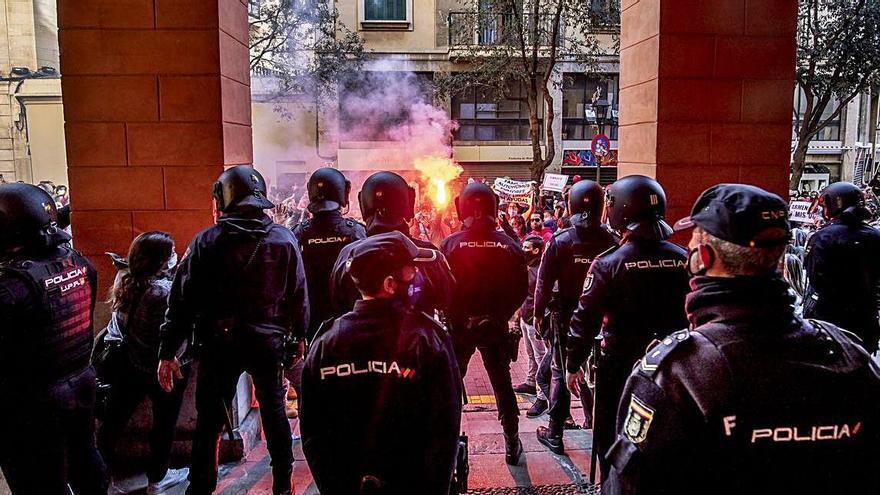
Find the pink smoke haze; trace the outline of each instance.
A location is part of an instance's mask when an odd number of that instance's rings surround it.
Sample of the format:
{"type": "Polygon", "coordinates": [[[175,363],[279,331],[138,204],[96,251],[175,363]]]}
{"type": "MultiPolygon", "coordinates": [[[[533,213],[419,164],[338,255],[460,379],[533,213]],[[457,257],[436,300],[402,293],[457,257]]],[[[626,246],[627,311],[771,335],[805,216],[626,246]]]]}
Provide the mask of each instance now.
{"type": "Polygon", "coordinates": [[[458,123],[450,118],[446,111],[433,105],[431,101],[430,82],[422,79],[416,74],[408,72],[376,71],[367,73],[357,81],[350,81],[343,90],[340,106],[340,141],[364,142],[369,141],[389,141],[395,144],[395,158],[410,164],[417,158],[428,156],[451,158],[453,133],[458,127],[458,123]]]}

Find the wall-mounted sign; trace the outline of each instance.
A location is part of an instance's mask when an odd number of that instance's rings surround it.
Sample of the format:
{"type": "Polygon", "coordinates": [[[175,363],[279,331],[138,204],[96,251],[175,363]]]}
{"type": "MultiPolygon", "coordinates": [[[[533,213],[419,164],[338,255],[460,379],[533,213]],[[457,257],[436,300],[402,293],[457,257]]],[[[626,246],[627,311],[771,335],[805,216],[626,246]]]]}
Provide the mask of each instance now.
{"type": "Polygon", "coordinates": [[[563,156],[563,166],[570,167],[597,167],[595,166],[612,167],[617,166],[618,162],[617,154],[617,150],[609,150],[603,157],[599,157],[589,150],[566,150],[563,156]]]}
{"type": "Polygon", "coordinates": [[[591,146],[591,150],[594,155],[600,159],[604,157],[610,153],[611,149],[611,144],[610,140],[606,135],[602,134],[597,134],[592,140],[591,146]]]}

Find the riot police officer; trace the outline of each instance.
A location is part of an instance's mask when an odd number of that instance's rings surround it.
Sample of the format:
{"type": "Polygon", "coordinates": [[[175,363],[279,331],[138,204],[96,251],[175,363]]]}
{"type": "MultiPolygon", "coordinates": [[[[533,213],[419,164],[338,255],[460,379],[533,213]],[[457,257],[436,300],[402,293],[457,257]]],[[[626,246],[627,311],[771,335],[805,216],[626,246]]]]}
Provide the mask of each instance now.
{"type": "Polygon", "coordinates": [[[350,312],[324,325],[319,337],[311,346],[304,369],[301,427],[305,455],[318,488],[323,495],[345,495],[363,493],[402,494],[417,493],[448,495],[456,456],[461,415],[461,381],[449,336],[435,319],[411,309],[409,289],[421,264],[434,258],[434,251],[419,248],[401,232],[394,231],[372,236],[353,245],[346,266],[362,297],[350,312]]]}
{"type": "MultiPolygon", "coordinates": [[[[366,237],[365,226],[351,219],[344,218],[340,212],[342,208],[348,207],[351,184],[342,173],[332,168],[327,167],[316,170],[310,177],[307,186],[309,201],[308,209],[313,218],[304,220],[293,228],[293,232],[300,245],[309,293],[324,295],[329,293],[329,274],[342,248],[350,243],[366,237]]],[[[321,323],[332,315],[329,297],[313,297],[310,301],[310,326],[307,338],[312,339],[321,323]]]]}
{"type": "Polygon", "coordinates": [[[613,469],[602,490],[607,494],[659,494],[709,492],[723,494],[768,493],[877,493],[880,487],[877,474],[880,464],[880,371],[869,355],[831,323],[801,320],[793,313],[793,298],[777,267],[789,237],[788,207],[780,197],[753,186],[725,183],[706,190],[695,203],[690,217],[676,223],[676,229],[695,227],[689,244],[689,270],[694,276],[686,304],[691,329],[673,333],[649,350],[633,370],[620,403],[617,439],[608,456],[613,469]]]}
{"type": "Polygon", "coordinates": [[[634,362],[643,354],[646,347],[656,336],[663,336],[685,326],[684,298],[688,288],[685,266],[686,250],[666,240],[673,231],[664,219],[666,204],[665,192],[655,180],[644,176],[632,175],[620,179],[608,187],[606,195],[606,214],[609,226],[621,234],[622,243],[595,258],[587,275],[578,306],[572,317],[567,345],[566,378],[570,391],[577,397],[584,375],[581,366],[595,337],[601,333],[601,351],[593,355],[597,368],[595,389],[593,451],[597,454],[603,479],[609,466],[603,457],[613,440],[616,410],[625,382],[634,362]]]}
{"type": "Polygon", "coordinates": [[[174,378],[179,376],[179,366],[174,355],[181,343],[191,335],[193,326],[200,350],[196,396],[197,422],[193,442],[189,494],[208,494],[215,489],[217,477],[217,444],[221,430],[228,421],[226,407],[233,397],[240,373],[247,371],[252,377],[272,464],[273,494],[291,494],[292,453],[291,434],[285,412],[282,366],[291,359],[285,358],[285,341],[302,341],[308,326],[308,301],[302,262],[295,238],[290,231],[272,222],[263,210],[274,206],[266,197],[266,184],[260,173],[248,166],[237,166],[223,172],[214,186],[214,202],[220,215],[215,225],[197,234],[188,247],[173,280],[165,322],[161,330],[159,381],[166,391],[171,390],[174,378]]]}
{"type": "MultiPolygon", "coordinates": [[[[549,427],[539,427],[537,432],[538,440],[556,454],[564,454],[562,439],[565,421],[569,417],[571,397],[566,387],[564,358],[569,323],[582,291],[587,272],[595,257],[618,243],[616,237],[602,225],[601,220],[604,203],[604,191],[598,183],[588,180],[581,180],[571,188],[568,200],[572,226],[556,233],[544,253],[539,270],[535,299],[536,328],[544,327],[542,320],[546,311],[550,308],[555,325],[550,325],[551,333],[548,337],[552,345],[552,375],[549,400],[549,427]]],[[[581,396],[588,425],[592,422],[592,397],[588,388],[583,387],[581,396]]]]}
{"type": "Polygon", "coordinates": [[[6,400],[0,412],[0,467],[13,494],[68,495],[68,483],[76,494],[104,494],[107,489],[104,465],[95,445],[94,405],[96,392],[95,373],[89,362],[92,349],[93,313],[97,288],[95,271],[87,259],[69,247],[70,236],[58,228],[55,201],[43,190],[28,183],[0,184],[0,393],[6,400]]]}
{"type": "Polygon", "coordinates": [[[854,185],[843,181],[825,187],[819,198],[819,203],[823,208],[823,216],[828,223],[809,239],[805,254],[805,267],[808,278],[808,286],[804,303],[804,317],[822,319],[856,333],[870,354],[876,352],[880,335],[880,323],[878,319],[878,304],[880,297],[880,232],[864,222],[871,216],[865,205],[864,194],[854,185]]]}
{"type": "Polygon", "coordinates": [[[496,230],[497,197],[489,187],[481,183],[473,183],[466,186],[455,202],[459,216],[463,221],[463,230],[452,234],[441,243],[441,251],[445,254],[457,282],[449,315],[456,355],[462,376],[466,374],[469,362],[475,351],[479,350],[493,389],[505,438],[507,464],[517,465],[523,448],[518,435],[518,406],[511,381],[510,364],[518,349],[511,345],[508,329],[508,322],[524,300],[528,289],[528,274],[524,255],[519,244],[508,236],[496,230]]]}
{"type": "MultiPolygon", "coordinates": [[[[415,191],[402,177],[392,172],[382,171],[368,177],[358,195],[359,205],[366,224],[367,235],[371,236],[394,231],[398,231],[409,237],[409,228],[407,222],[414,217],[415,191]]],[[[445,258],[431,242],[410,238],[418,247],[433,250],[437,258],[428,263],[422,263],[410,290],[411,301],[416,309],[434,316],[436,311],[443,313],[448,307],[454,281],[445,258]]],[[[339,316],[351,310],[355,302],[361,297],[345,266],[356,243],[343,247],[335,263],[331,276],[330,292],[333,308],[333,316],[339,316]]]]}

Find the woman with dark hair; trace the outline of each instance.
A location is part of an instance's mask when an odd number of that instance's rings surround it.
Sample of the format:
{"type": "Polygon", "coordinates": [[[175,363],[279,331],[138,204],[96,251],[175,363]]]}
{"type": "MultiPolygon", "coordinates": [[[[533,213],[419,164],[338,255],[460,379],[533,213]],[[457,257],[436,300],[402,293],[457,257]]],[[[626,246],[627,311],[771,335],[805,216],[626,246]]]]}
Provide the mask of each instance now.
{"type": "MultiPolygon", "coordinates": [[[[149,397],[152,404],[153,425],[149,435],[150,455],[147,470],[148,485],[146,493],[150,495],[161,493],[185,480],[189,469],[169,470],[169,461],[177,422],[185,386],[178,386],[170,393],[165,393],[160,387],[157,380],[159,332],[167,307],[167,300],[171,285],[171,273],[177,262],[173,239],[165,232],[153,231],[141,234],[132,243],[126,260],[127,266],[119,271],[110,292],[111,318],[105,339],[108,345],[121,345],[121,358],[113,371],[104,420],[98,432],[98,446],[113,473],[117,443],[130,418],[145,397],[149,397]]],[[[119,494],[128,492],[114,482],[108,493],[119,494]]]]}

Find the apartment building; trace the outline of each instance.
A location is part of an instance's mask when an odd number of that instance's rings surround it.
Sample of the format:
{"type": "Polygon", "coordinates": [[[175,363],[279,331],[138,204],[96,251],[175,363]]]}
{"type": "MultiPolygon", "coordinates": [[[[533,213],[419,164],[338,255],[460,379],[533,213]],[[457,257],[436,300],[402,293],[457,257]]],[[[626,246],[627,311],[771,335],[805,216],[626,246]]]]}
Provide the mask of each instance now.
{"type": "MultiPolygon", "coordinates": [[[[338,0],[340,21],[359,34],[369,52],[364,77],[396,84],[396,78],[411,78],[427,83],[439,75],[468,70],[468,56],[475,56],[474,46],[490,48],[504,42],[501,25],[509,14],[491,16],[469,4],[452,0],[338,0]]],[[[341,101],[318,103],[293,95],[282,100],[268,97],[265,87],[272,74],[253,74],[253,112],[255,164],[281,185],[299,182],[313,169],[330,163],[354,176],[380,169],[409,169],[412,163],[399,163],[399,145],[380,135],[350,131],[365,124],[350,116],[356,111],[345,100],[346,87],[340,88],[341,101]],[[338,109],[338,118],[333,117],[331,109],[338,109]]],[[[543,121],[547,111],[555,114],[553,129],[557,141],[553,171],[589,177],[608,184],[617,177],[616,157],[619,59],[613,47],[616,26],[606,27],[600,35],[605,52],[597,58],[591,70],[574,63],[561,62],[550,88],[555,103],[553,109],[541,108],[538,117],[543,121]],[[611,152],[599,161],[591,152],[592,139],[600,133],[609,136],[611,152]]],[[[528,110],[519,87],[504,87],[505,99],[477,89],[432,102],[458,123],[453,142],[453,157],[464,167],[466,176],[528,178],[532,152],[528,134],[528,110]]],[[[405,91],[399,104],[405,106],[416,97],[405,91]]],[[[374,82],[366,85],[383,94],[383,88],[374,82]]],[[[425,98],[431,98],[429,85],[425,85],[425,98]]],[[[599,8],[607,2],[594,0],[599,8]]],[[[369,99],[369,95],[361,94],[359,99],[369,99]]],[[[363,87],[350,89],[363,92],[363,87]]]]}

